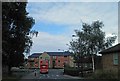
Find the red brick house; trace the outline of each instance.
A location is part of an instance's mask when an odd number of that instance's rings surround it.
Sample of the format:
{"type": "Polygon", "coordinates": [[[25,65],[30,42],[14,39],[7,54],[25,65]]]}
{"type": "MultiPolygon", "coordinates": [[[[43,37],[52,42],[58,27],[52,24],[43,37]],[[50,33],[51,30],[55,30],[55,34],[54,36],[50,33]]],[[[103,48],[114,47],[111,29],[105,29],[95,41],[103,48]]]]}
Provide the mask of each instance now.
{"type": "Polygon", "coordinates": [[[32,55],[28,56],[28,60],[27,67],[30,68],[38,68],[39,66],[39,56],[43,53],[33,53],[32,55]]]}
{"type": "Polygon", "coordinates": [[[63,68],[64,66],[64,64],[69,65],[70,63],[70,52],[46,52],[50,57],[50,66],[54,68],[63,68]]]}
{"type": "Polygon", "coordinates": [[[42,53],[35,53],[29,56],[28,59],[28,68],[40,68],[39,65],[39,61],[42,59],[47,59],[49,62],[49,68],[64,68],[64,64],[71,66],[73,66],[73,62],[70,52],[46,52],[42,53]]]}
{"type": "Polygon", "coordinates": [[[102,58],[103,70],[112,70],[118,72],[118,71],[120,68],[120,43],[116,45],[104,50],[99,53],[102,54],[102,58]]]}

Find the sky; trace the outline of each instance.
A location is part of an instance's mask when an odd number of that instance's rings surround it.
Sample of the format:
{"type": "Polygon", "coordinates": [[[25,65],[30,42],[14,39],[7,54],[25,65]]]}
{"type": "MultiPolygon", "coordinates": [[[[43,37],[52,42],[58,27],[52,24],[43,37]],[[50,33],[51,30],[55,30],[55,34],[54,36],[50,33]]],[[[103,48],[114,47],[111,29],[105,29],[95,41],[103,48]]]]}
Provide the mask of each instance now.
{"type": "MultiPolygon", "coordinates": [[[[82,2],[84,0],[82,0],[79,2],[73,2],[70,0],[71,2],[63,2],[56,2],[55,0],[52,2],[41,2],[32,2],[32,0],[28,0],[31,2],[28,2],[27,7],[27,12],[29,12],[29,16],[33,17],[35,20],[35,24],[32,29],[32,30],[36,30],[39,32],[37,37],[34,36],[32,39],[33,39],[33,46],[32,46],[30,54],[35,53],[39,53],[47,51],[63,51],[68,50],[69,46],[67,45],[72,39],[76,39],[71,36],[75,34],[74,30],[76,29],[81,30],[82,26],[82,22],[84,22],[90,24],[95,21],[97,20],[102,21],[104,25],[103,30],[106,34],[106,36],[112,36],[112,33],[118,35],[118,3],[116,2],[82,2]],[[59,49],[61,50],[58,50],[59,49]]],[[[119,42],[116,40],[115,44],[117,44],[119,42]]],[[[95,0],[90,0],[93,1],[95,0]]],[[[114,0],[109,0],[112,1],[114,0]]],[[[76,1],[78,0],[74,0],[76,1]]]]}

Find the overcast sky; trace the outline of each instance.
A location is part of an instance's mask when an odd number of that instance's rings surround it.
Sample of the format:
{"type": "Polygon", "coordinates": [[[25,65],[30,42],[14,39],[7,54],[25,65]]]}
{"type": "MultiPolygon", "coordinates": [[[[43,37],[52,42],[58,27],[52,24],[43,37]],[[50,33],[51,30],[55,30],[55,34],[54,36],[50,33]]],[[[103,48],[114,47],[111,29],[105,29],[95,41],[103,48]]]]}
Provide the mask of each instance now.
{"type": "MultiPolygon", "coordinates": [[[[116,33],[114,34],[118,35],[118,3],[116,2],[28,2],[27,7],[27,11],[29,12],[29,16],[33,17],[35,20],[35,24],[32,29],[33,30],[37,30],[39,33],[37,37],[33,37],[33,45],[31,50],[31,54],[36,52],[53,51],[58,51],[58,49],[61,49],[61,51],[69,49],[67,48],[69,47],[65,44],[69,44],[69,41],[73,39],[72,36],[74,34],[74,30],[77,29],[81,30],[81,23],[84,22],[90,24],[95,21],[98,20],[102,21],[104,24],[103,30],[106,34],[106,36],[111,36],[112,33],[116,33]]],[[[94,0],[89,0],[92,1],[96,1],[94,0]]],[[[112,1],[114,0],[109,0],[112,1]]],[[[28,0],[30,1],[32,0],[28,0]]],[[[117,41],[116,42],[117,44],[117,41]]]]}

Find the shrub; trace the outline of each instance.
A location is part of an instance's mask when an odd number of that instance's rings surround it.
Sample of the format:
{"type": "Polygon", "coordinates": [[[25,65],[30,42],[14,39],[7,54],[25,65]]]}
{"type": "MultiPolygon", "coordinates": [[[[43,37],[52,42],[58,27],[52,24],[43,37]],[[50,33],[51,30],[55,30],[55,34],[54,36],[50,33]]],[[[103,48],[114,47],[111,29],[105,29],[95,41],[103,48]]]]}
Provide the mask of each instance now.
{"type": "Polygon", "coordinates": [[[94,79],[118,79],[118,74],[116,72],[110,71],[97,70],[97,72],[96,70],[92,77],[94,79]]]}
{"type": "Polygon", "coordinates": [[[69,67],[65,67],[64,69],[64,73],[72,76],[78,76],[79,74],[79,70],[76,68],[69,67]]]}

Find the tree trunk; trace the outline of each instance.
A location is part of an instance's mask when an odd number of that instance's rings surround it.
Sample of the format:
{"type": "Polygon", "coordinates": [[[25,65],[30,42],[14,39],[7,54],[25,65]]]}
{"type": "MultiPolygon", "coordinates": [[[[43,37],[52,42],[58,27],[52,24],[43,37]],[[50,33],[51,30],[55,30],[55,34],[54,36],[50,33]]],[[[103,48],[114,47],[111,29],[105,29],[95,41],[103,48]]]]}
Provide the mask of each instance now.
{"type": "Polygon", "coordinates": [[[78,63],[78,69],[79,67],[79,61],[78,63]]]}
{"type": "Polygon", "coordinates": [[[8,62],[8,75],[11,75],[12,74],[11,70],[12,66],[11,57],[11,55],[9,55],[8,62]]]}
{"type": "Polygon", "coordinates": [[[81,77],[85,77],[83,75],[83,63],[81,63],[81,77]]]}
{"type": "Polygon", "coordinates": [[[92,54],[92,61],[93,73],[95,69],[94,62],[94,56],[92,54]]]}
{"type": "Polygon", "coordinates": [[[11,65],[8,65],[8,75],[11,75],[12,73],[11,69],[11,65]]]}

